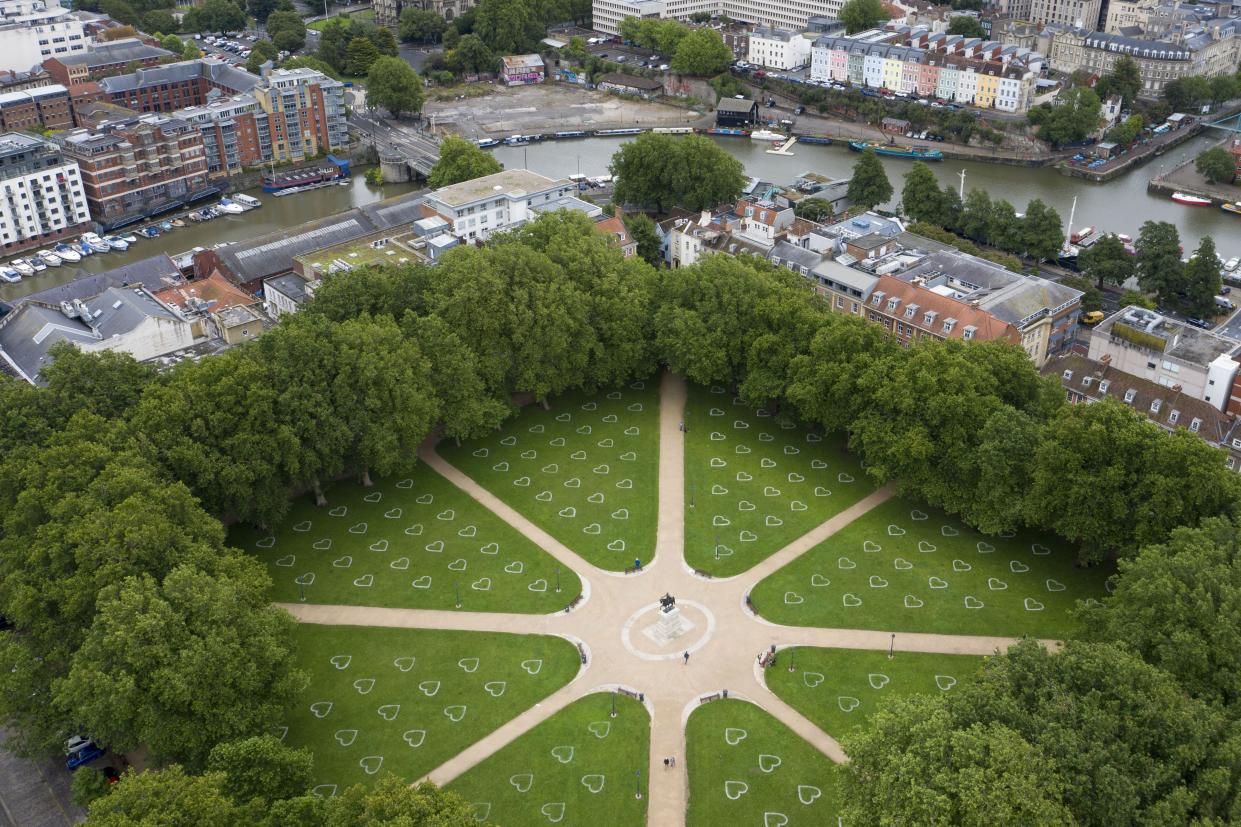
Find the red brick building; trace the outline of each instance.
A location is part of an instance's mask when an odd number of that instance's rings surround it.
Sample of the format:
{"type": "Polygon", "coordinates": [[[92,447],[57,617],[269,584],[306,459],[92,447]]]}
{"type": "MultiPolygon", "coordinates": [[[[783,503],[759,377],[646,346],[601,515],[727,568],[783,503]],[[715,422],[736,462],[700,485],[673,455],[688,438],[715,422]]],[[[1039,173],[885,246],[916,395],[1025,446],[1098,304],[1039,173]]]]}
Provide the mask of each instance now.
{"type": "Polygon", "coordinates": [[[68,87],[88,81],[129,72],[136,68],[155,67],[163,60],[176,57],[172,52],[149,44],[137,38],[128,38],[110,42],[94,43],[86,53],[49,58],[43,63],[44,68],[56,82],[68,87]]]}
{"type": "Polygon", "coordinates": [[[107,101],[141,112],[170,112],[187,107],[203,105],[218,97],[244,94],[254,89],[260,81],[258,77],[222,61],[211,59],[198,59],[140,69],[136,72],[100,79],[99,85],[107,101]]]}
{"type": "Polygon", "coordinates": [[[73,117],[69,92],[64,86],[58,84],[0,94],[0,131],[14,131],[18,130],[37,131],[44,129],[60,130],[72,127],[73,117]]]}

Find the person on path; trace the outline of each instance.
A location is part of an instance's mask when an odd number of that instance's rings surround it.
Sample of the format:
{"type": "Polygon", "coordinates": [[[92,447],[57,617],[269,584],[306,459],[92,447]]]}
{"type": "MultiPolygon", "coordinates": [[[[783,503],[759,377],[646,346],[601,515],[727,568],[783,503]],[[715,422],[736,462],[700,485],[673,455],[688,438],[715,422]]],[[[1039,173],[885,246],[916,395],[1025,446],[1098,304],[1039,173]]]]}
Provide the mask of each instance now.
{"type": "Polygon", "coordinates": [[[684,663],[687,666],[690,655],[688,651],[687,650],[683,653],[684,663]]]}

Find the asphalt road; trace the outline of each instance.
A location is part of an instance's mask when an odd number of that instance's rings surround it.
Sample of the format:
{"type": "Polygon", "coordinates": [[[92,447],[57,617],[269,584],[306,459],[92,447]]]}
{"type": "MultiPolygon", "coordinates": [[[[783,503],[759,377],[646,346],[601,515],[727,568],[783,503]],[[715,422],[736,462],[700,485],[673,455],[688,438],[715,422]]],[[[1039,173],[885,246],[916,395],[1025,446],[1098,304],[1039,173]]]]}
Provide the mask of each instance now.
{"type": "MultiPolygon", "coordinates": [[[[51,760],[32,761],[20,758],[0,747],[0,824],[4,827],[65,827],[79,822],[85,817],[85,811],[73,804],[70,791],[72,775],[61,763],[51,760]]],[[[8,733],[0,729],[0,744],[7,739],[8,733]]],[[[97,759],[96,764],[102,764],[105,759],[97,759]]]]}

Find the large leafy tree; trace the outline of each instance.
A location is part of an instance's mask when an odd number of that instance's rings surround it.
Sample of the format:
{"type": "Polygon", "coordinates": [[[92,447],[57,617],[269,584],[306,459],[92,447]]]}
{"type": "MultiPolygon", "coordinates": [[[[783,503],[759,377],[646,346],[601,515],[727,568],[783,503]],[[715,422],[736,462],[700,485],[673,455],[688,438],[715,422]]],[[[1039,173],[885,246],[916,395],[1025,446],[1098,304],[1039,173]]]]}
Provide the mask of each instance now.
{"type": "Polygon", "coordinates": [[[937,179],[924,162],[916,161],[904,176],[905,182],[902,192],[902,209],[906,215],[916,220],[941,225],[943,220],[942,196],[937,179]]]}
{"type": "Polygon", "coordinates": [[[971,38],[986,38],[986,33],[977,17],[966,15],[955,15],[950,17],[947,33],[951,35],[959,35],[971,38]]]}
{"type": "Polygon", "coordinates": [[[1168,105],[1179,111],[1194,110],[1211,100],[1212,92],[1210,83],[1206,78],[1194,75],[1174,79],[1164,86],[1163,96],[1168,105]]]}
{"type": "Polygon", "coordinates": [[[271,12],[266,21],[266,29],[269,37],[278,49],[286,50],[292,52],[304,47],[306,36],[306,27],[301,17],[295,11],[279,10],[271,12]]]}
{"type": "Polygon", "coordinates": [[[1195,159],[1195,167],[1199,173],[1212,183],[1231,183],[1236,175],[1237,167],[1237,161],[1231,153],[1222,147],[1218,146],[1202,151],[1195,159]]]}
{"type": "Polygon", "coordinates": [[[878,158],[872,149],[865,149],[854,166],[848,189],[848,197],[855,204],[869,209],[886,202],[891,198],[894,191],[878,158]]]}
{"type": "Polygon", "coordinates": [[[846,25],[846,34],[852,34],[872,28],[889,19],[889,14],[880,0],[847,0],[840,9],[837,17],[846,25]]]}
{"type": "Polygon", "coordinates": [[[914,823],[1011,823],[1095,825],[1157,823],[1205,823],[1229,816],[1228,778],[1235,773],[1229,748],[1222,744],[1223,720],[1211,707],[1187,697],[1170,675],[1113,646],[1070,643],[1061,653],[1051,654],[1033,641],[1024,641],[986,663],[978,676],[948,695],[894,704],[878,715],[874,727],[845,740],[851,759],[846,775],[850,822],[861,824],[914,823]]]}
{"type": "Polygon", "coordinates": [[[191,565],[179,565],[160,580],[151,576],[131,577],[102,589],[99,598],[99,612],[79,649],[74,653],[67,676],[54,684],[55,703],[103,743],[125,753],[146,745],[160,759],[176,758],[191,766],[201,766],[215,744],[269,730],[279,722],[289,701],[304,687],[305,677],[296,667],[289,641],[294,621],[287,613],[267,603],[268,579],[260,563],[247,559],[233,576],[215,577],[191,565]]]}
{"type": "Polygon", "coordinates": [[[732,51],[724,42],[720,34],[714,29],[704,27],[695,29],[679,39],[670,65],[673,71],[679,74],[703,77],[713,76],[725,70],[733,59],[732,51]]]}
{"type": "Polygon", "coordinates": [[[1119,286],[1135,274],[1135,261],[1126,248],[1125,243],[1113,234],[1108,233],[1090,246],[1080,250],[1078,257],[1078,266],[1084,277],[1094,281],[1100,290],[1108,285],[1119,286]]]}
{"type": "Polygon", "coordinates": [[[188,774],[181,766],[173,766],[139,773],[129,770],[108,794],[95,800],[90,806],[85,824],[89,827],[133,827],[137,825],[160,825],[164,827],[234,827],[245,818],[224,789],[225,777],[218,773],[199,775],[188,774]]]}
{"type": "Polygon", "coordinates": [[[186,31],[202,32],[213,31],[232,31],[244,28],[246,24],[246,15],[234,0],[206,0],[205,4],[190,9],[182,20],[186,31]]]}
{"type": "Polygon", "coordinates": [[[448,25],[442,16],[432,11],[411,6],[402,9],[399,22],[399,35],[401,40],[407,42],[435,43],[441,39],[448,25]]]}
{"type": "Polygon", "coordinates": [[[1168,222],[1147,220],[1142,226],[1135,244],[1136,254],[1136,272],[1139,284],[1145,292],[1156,294],[1161,302],[1173,302],[1183,288],[1184,277],[1179,234],[1175,225],[1168,222]]]}
{"type": "Polygon", "coordinates": [[[1056,258],[1064,244],[1065,236],[1061,219],[1058,213],[1039,199],[1034,199],[1028,203],[1025,216],[1022,220],[1022,233],[1026,253],[1038,261],[1056,258]]]}
{"type": "Polygon", "coordinates": [[[440,144],[440,155],[429,176],[428,183],[431,188],[438,188],[500,172],[504,167],[493,155],[485,151],[473,142],[454,136],[449,136],[440,144]]]}
{"type": "Polygon", "coordinates": [[[416,114],[421,110],[425,97],[423,82],[411,66],[400,57],[379,57],[371,63],[367,76],[367,103],[371,106],[381,106],[397,118],[410,114],[416,114]]]}
{"type": "Polygon", "coordinates": [[[962,206],[962,212],[960,220],[960,230],[965,237],[983,243],[990,243],[989,233],[993,207],[991,199],[986,190],[974,188],[967,193],[962,206]]]}
{"type": "Polygon", "coordinates": [[[789,400],[804,419],[818,423],[829,431],[846,431],[869,403],[860,379],[871,364],[883,362],[894,354],[898,346],[886,331],[859,318],[843,318],[829,317],[815,334],[806,353],[794,359],[789,369],[792,379],[788,392],[789,400]]]}
{"type": "Polygon", "coordinates": [[[381,56],[379,50],[371,39],[362,34],[353,38],[348,45],[345,56],[345,69],[350,74],[358,76],[366,76],[372,66],[381,56]]]}
{"type": "Polygon", "coordinates": [[[1214,299],[1221,289],[1221,263],[1217,255],[1213,237],[1203,236],[1198,248],[1183,269],[1183,288],[1177,299],[1177,306],[1185,312],[1199,316],[1211,316],[1218,310],[1214,299]]]}
{"type": "Polygon", "coordinates": [[[1128,55],[1122,55],[1113,63],[1111,71],[1101,77],[1096,86],[1096,90],[1100,97],[1107,97],[1113,94],[1119,94],[1122,98],[1122,106],[1128,108],[1135,102],[1142,89],[1142,83],[1139,66],[1136,60],[1128,55]]]}
{"type": "Polygon", "coordinates": [[[1112,596],[1083,610],[1089,638],[1100,642],[1113,641],[1134,651],[1146,661],[1174,675],[1182,687],[1195,697],[1228,708],[1234,716],[1241,699],[1241,532],[1235,522],[1226,518],[1210,518],[1196,528],[1184,527],[1173,531],[1167,542],[1145,547],[1136,557],[1121,560],[1112,596]]]}
{"type": "Polygon", "coordinates": [[[311,785],[313,758],[307,748],[290,748],[273,735],[259,735],[235,741],[220,743],[211,749],[207,762],[207,771],[222,774],[226,780],[225,788],[232,799],[241,804],[255,802],[263,809],[272,802],[302,795],[311,785]]]}
{"type": "Polygon", "coordinates": [[[675,205],[694,210],[706,209],[736,200],[746,181],[741,163],[705,137],[693,135],[681,137],[655,133],[647,133],[623,145],[612,158],[610,170],[617,180],[613,200],[619,204],[634,204],[661,212],[675,205]]]}
{"type": "Polygon", "coordinates": [[[637,255],[654,266],[659,266],[663,261],[662,245],[658,230],[651,218],[644,213],[629,213],[624,216],[623,221],[628,232],[637,244],[637,255]]]}
{"type": "Polygon", "coordinates": [[[1030,123],[1037,128],[1038,137],[1054,145],[1063,145],[1083,140],[1099,127],[1101,103],[1095,91],[1086,87],[1076,86],[1065,91],[1055,105],[1044,104],[1030,110],[1027,117],[1030,123]]]}

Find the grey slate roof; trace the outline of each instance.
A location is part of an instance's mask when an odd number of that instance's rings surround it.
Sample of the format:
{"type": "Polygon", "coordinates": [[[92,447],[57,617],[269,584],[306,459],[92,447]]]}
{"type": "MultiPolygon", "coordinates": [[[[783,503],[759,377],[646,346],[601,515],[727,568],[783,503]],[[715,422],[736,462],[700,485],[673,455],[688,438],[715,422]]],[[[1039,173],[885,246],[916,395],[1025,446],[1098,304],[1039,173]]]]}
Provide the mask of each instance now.
{"type": "Polygon", "coordinates": [[[98,295],[108,288],[138,285],[152,292],[183,281],[179,268],[167,254],[162,254],[99,273],[90,273],[80,269],[72,281],[12,300],[12,306],[17,307],[30,302],[40,302],[57,306],[63,301],[84,300],[98,295]]]}
{"type": "Polygon", "coordinates": [[[781,264],[793,269],[797,267],[805,268],[807,272],[812,271],[822,262],[823,258],[821,254],[800,246],[783,241],[779,241],[775,244],[770,257],[774,259],[779,258],[781,264]]]}
{"type": "Polygon", "coordinates": [[[309,297],[306,288],[307,283],[305,279],[294,273],[287,274],[267,279],[264,283],[267,289],[273,289],[289,298],[297,304],[303,304],[309,297]]]}
{"type": "Polygon", "coordinates": [[[147,293],[110,286],[98,295],[84,302],[93,320],[93,329],[80,319],[67,317],[56,307],[37,302],[28,302],[8,316],[0,326],[0,354],[27,377],[37,378],[49,360],[48,351],[59,342],[81,345],[94,343],[131,332],[149,317],[177,320],[177,316],[147,293]]]}
{"type": "Polygon", "coordinates": [[[749,99],[723,98],[715,105],[718,112],[748,113],[756,106],[756,102],[749,99]]]}
{"type": "Polygon", "coordinates": [[[128,38],[116,41],[93,44],[89,51],[73,55],[68,55],[56,58],[65,65],[84,65],[90,67],[160,58],[174,55],[171,51],[149,45],[137,38],[128,38]]]}
{"type": "Polygon", "coordinates": [[[261,78],[221,61],[206,59],[198,59],[139,69],[135,72],[102,79],[99,83],[101,89],[109,94],[126,92],[161,84],[182,82],[202,77],[237,94],[247,92],[259,84],[261,78]]]}

